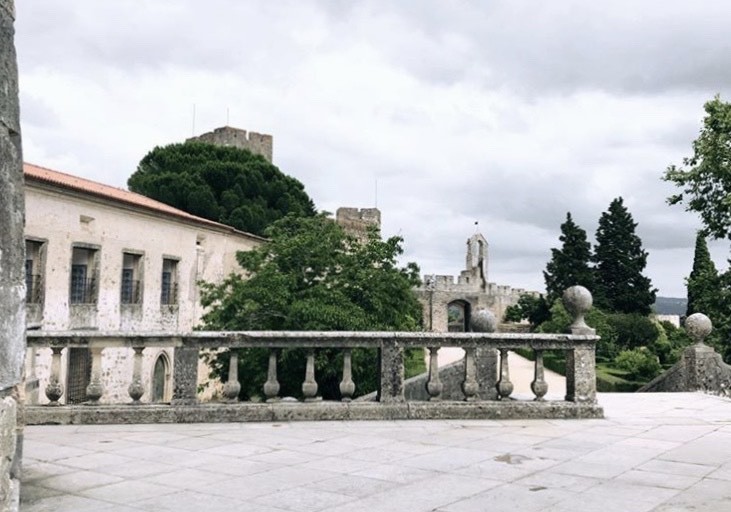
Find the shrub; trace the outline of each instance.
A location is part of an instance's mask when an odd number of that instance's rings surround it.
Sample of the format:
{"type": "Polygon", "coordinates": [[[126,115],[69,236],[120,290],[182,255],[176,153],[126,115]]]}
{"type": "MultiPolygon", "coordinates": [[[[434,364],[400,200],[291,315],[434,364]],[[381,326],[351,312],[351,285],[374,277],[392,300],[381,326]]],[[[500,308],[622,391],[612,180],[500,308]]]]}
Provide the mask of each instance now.
{"type": "Polygon", "coordinates": [[[661,366],[656,355],[651,352],[647,347],[639,347],[634,349],[621,351],[615,359],[615,365],[619,368],[627,372],[630,378],[647,380],[651,380],[661,372],[661,366]]]}
{"type": "Polygon", "coordinates": [[[647,317],[636,313],[629,314],[614,314],[608,315],[608,321],[616,333],[617,339],[617,343],[621,349],[631,349],[643,346],[647,347],[652,345],[655,342],[659,335],[658,325],[647,317]]]}

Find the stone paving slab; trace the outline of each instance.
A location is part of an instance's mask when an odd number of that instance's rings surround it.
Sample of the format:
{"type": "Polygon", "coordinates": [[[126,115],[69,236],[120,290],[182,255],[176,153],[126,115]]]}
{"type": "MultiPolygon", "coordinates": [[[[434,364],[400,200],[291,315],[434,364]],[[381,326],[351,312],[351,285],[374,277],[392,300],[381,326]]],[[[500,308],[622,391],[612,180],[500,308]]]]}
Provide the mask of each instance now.
{"type": "Polygon", "coordinates": [[[599,401],[605,410],[606,419],[570,420],[442,420],[134,425],[36,426],[26,428],[23,484],[21,488],[22,511],[62,511],[136,512],[145,511],[229,511],[276,512],[293,511],[404,512],[539,511],[552,512],[616,510],[626,512],[731,511],[731,399],[696,393],[659,394],[600,394],[599,401]]]}

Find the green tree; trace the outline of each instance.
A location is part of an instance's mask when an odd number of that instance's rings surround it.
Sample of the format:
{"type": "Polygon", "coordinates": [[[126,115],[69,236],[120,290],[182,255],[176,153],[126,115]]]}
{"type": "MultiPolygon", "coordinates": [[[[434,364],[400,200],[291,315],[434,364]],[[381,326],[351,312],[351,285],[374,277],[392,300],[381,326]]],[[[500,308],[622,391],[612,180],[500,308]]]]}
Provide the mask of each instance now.
{"type": "Polygon", "coordinates": [[[692,211],[700,214],[705,233],[715,239],[725,238],[731,240],[731,104],[721,101],[720,96],[704,104],[706,114],[699,136],[693,143],[693,156],[683,159],[683,166],[669,165],[662,179],[673,183],[683,191],[668,198],[669,205],[685,203],[687,211],[692,211]]]}
{"type": "MultiPolygon", "coordinates": [[[[668,204],[685,204],[686,210],[699,214],[703,225],[703,234],[713,238],[731,240],[731,103],[722,101],[718,95],[704,105],[705,115],[699,136],[692,143],[693,155],[683,159],[682,166],[670,165],[663,174],[663,179],[676,185],[683,191],[668,198],[668,204]]],[[[731,362],[731,313],[728,308],[731,298],[731,269],[719,276],[718,298],[715,302],[718,306],[715,311],[705,312],[712,319],[714,326],[711,342],[721,346],[725,353],[725,359],[731,362]]],[[[689,278],[689,294],[694,291],[689,278]]],[[[695,307],[700,308],[696,297],[694,297],[695,307]]]]}
{"type": "Polygon", "coordinates": [[[698,232],[696,239],[693,266],[690,275],[686,280],[688,301],[686,314],[689,315],[698,312],[714,317],[718,309],[718,302],[720,295],[720,286],[719,275],[708,249],[705,237],[702,232],[698,232]]]}
{"type": "Polygon", "coordinates": [[[537,296],[532,294],[522,294],[516,304],[507,307],[505,312],[504,319],[507,322],[519,322],[525,319],[529,321],[531,329],[535,329],[537,326],[550,319],[550,310],[545,298],[541,296],[537,296]]]}
{"type": "MultiPolygon", "coordinates": [[[[419,284],[419,268],[412,262],[401,268],[396,259],[402,252],[402,239],[396,236],[382,241],[376,229],[369,231],[367,240],[361,243],[346,234],[338,224],[322,214],[314,217],[287,216],[271,225],[266,232],[270,240],[252,251],[238,253],[238,261],[249,276],[232,275],[219,285],[203,284],[202,304],[209,309],[203,319],[206,328],[228,330],[273,330],[414,331],[421,327],[422,307],[412,289],[419,284]]],[[[316,375],[324,398],[338,398],[341,366],[341,351],[324,349],[317,352],[316,375]]],[[[260,395],[266,372],[266,351],[251,349],[241,358],[242,398],[249,398],[260,395]]],[[[284,350],[279,361],[279,372],[283,395],[299,395],[304,371],[304,352],[296,350],[284,350]]],[[[375,350],[358,350],[353,353],[354,380],[359,394],[375,391],[377,376],[377,354],[375,350]]],[[[225,375],[226,356],[218,356],[214,364],[220,375],[225,375]]],[[[423,351],[418,351],[421,356],[411,354],[409,360],[423,369],[423,351]]]]}
{"type": "Polygon", "coordinates": [[[652,288],[650,279],[642,274],[647,262],[647,252],[643,250],[641,240],[635,233],[636,224],[620,196],[611,202],[607,212],[602,213],[596,235],[596,244],[594,254],[596,283],[594,297],[597,306],[611,312],[649,314],[656,297],[656,289],[652,288]]]}
{"type": "Polygon", "coordinates": [[[546,298],[549,304],[560,298],[566,289],[575,285],[582,285],[593,292],[594,286],[594,277],[593,270],[590,266],[591,254],[591,247],[588,241],[586,232],[574,222],[569,211],[566,216],[566,221],[560,226],[561,234],[559,239],[562,243],[561,249],[551,248],[552,256],[543,273],[546,286],[546,298]]]}
{"type": "Polygon", "coordinates": [[[313,216],[315,212],[314,204],[299,181],[283,173],[263,157],[240,148],[219,146],[200,142],[188,142],[153,148],[140,162],[136,171],[128,180],[128,186],[131,191],[144,195],[195,215],[226,224],[241,230],[260,235],[268,225],[290,213],[302,216],[313,216]]]}

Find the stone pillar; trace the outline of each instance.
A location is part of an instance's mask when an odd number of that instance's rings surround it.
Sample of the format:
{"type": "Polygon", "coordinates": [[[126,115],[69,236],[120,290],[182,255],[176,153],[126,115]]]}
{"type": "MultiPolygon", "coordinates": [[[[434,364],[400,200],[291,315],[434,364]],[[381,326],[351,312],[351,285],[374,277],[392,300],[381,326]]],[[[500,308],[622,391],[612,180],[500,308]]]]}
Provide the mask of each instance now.
{"type": "Polygon", "coordinates": [[[0,467],[0,510],[17,510],[18,482],[22,449],[22,421],[17,420],[18,415],[22,415],[17,399],[21,384],[25,351],[25,288],[24,269],[25,249],[23,228],[24,224],[24,201],[22,159],[19,116],[17,61],[14,45],[14,23],[15,13],[13,0],[0,0],[0,338],[0,457],[3,461],[0,467]]]}
{"type": "Polygon", "coordinates": [[[0,113],[0,199],[0,267],[0,390],[14,387],[21,381],[25,349],[24,333],[25,329],[25,311],[24,307],[25,287],[24,269],[25,249],[23,234],[24,222],[24,200],[20,130],[18,114],[18,96],[16,60],[13,42],[13,17],[14,9],[12,0],[0,0],[0,52],[0,113]]]}
{"type": "Polygon", "coordinates": [[[566,354],[566,400],[570,401],[586,403],[596,403],[596,379],[595,352],[593,347],[578,347],[572,350],[568,350],[566,354]]]}
{"type": "MultiPolygon", "coordinates": [[[[596,403],[596,376],[595,345],[588,346],[578,346],[571,350],[566,350],[566,401],[596,403]]],[[[594,336],[597,332],[585,323],[585,316],[591,308],[593,301],[591,294],[586,288],[577,285],[566,289],[563,294],[562,301],[566,309],[573,316],[573,322],[570,327],[570,334],[594,336]]]]}
{"type": "Polygon", "coordinates": [[[171,403],[184,405],[197,403],[198,366],[199,352],[198,347],[187,347],[183,346],[174,348],[173,377],[173,394],[171,403]]]}
{"type": "Polygon", "coordinates": [[[394,341],[387,341],[382,343],[380,350],[380,359],[379,388],[377,398],[380,402],[405,402],[404,389],[404,349],[394,341]]]}

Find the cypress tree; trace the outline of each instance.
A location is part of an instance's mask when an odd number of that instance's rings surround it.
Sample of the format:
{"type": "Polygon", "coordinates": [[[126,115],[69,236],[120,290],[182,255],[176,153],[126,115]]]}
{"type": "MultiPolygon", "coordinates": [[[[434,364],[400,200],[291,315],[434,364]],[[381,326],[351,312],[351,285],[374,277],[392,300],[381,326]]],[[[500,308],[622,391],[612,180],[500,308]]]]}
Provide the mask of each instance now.
{"type": "Polygon", "coordinates": [[[651,280],[642,274],[647,262],[647,252],[643,250],[641,240],[635,233],[636,224],[620,196],[611,202],[607,211],[601,214],[596,235],[596,244],[594,254],[596,287],[594,297],[596,305],[607,310],[622,313],[637,313],[645,315],[651,313],[651,305],[655,302],[656,290],[652,287],[651,280]]]}
{"type": "Polygon", "coordinates": [[[588,241],[586,232],[574,222],[569,211],[566,216],[566,221],[560,226],[561,232],[559,239],[562,244],[561,249],[551,248],[552,256],[543,273],[546,286],[546,298],[549,305],[562,296],[564,290],[570,286],[581,285],[592,291],[594,290],[594,278],[593,271],[590,266],[591,254],[591,247],[588,241]]]}
{"type": "Polygon", "coordinates": [[[720,286],[719,275],[714,263],[711,258],[706,241],[705,236],[699,231],[696,238],[694,258],[691,274],[686,280],[688,301],[686,314],[690,315],[699,311],[712,317],[716,311],[716,306],[720,293],[720,286]]]}

